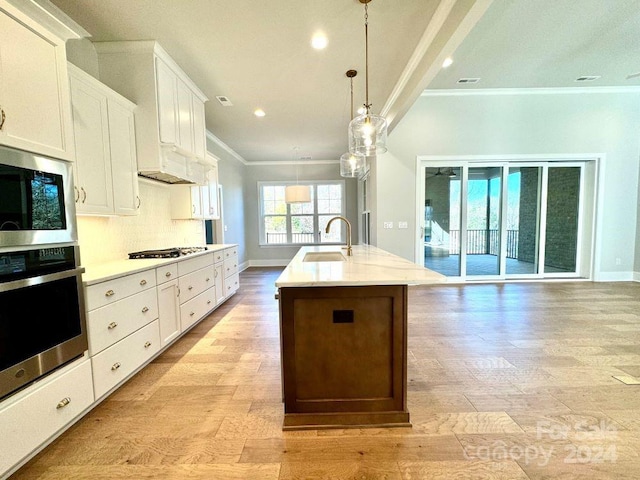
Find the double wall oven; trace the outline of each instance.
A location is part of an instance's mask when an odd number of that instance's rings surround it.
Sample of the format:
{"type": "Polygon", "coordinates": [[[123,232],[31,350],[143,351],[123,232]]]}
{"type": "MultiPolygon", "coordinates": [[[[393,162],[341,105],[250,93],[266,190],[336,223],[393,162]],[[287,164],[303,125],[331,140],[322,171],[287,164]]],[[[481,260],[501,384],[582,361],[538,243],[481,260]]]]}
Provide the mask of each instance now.
{"type": "Polygon", "coordinates": [[[76,225],[71,165],[63,161],[0,146],[0,400],[83,354],[87,349],[85,309],[76,225]]]}

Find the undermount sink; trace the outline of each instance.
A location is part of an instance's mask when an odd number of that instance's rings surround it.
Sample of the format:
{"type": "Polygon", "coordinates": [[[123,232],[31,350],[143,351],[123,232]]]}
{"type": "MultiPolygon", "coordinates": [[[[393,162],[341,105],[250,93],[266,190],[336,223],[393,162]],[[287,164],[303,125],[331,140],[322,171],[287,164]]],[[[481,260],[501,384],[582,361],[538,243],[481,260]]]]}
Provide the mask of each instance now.
{"type": "Polygon", "coordinates": [[[301,261],[306,262],[328,262],[345,261],[346,259],[341,252],[307,252],[301,261]]]}

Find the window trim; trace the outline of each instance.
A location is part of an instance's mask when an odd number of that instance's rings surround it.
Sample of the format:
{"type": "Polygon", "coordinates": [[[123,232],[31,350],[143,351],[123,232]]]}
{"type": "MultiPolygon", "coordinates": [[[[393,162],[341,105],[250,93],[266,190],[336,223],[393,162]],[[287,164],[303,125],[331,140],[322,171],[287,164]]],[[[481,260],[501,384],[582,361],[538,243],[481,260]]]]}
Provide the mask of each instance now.
{"type": "Polygon", "coordinates": [[[290,243],[266,243],[266,234],[264,224],[265,212],[264,214],[263,186],[284,186],[300,184],[312,186],[314,189],[313,199],[314,209],[314,214],[291,214],[291,207],[287,204],[287,213],[273,216],[286,216],[287,237],[290,238],[291,233],[291,220],[293,216],[309,216],[313,217],[314,231],[318,230],[318,222],[319,216],[328,214],[318,214],[317,204],[318,200],[317,195],[317,187],[320,185],[340,185],[342,193],[341,198],[341,212],[335,215],[346,216],[346,186],[344,180],[316,180],[312,181],[257,181],[258,197],[258,227],[259,241],[258,243],[260,247],[293,247],[323,245],[339,245],[345,243],[346,233],[346,229],[343,222],[339,222],[340,226],[340,242],[320,242],[290,243]]]}

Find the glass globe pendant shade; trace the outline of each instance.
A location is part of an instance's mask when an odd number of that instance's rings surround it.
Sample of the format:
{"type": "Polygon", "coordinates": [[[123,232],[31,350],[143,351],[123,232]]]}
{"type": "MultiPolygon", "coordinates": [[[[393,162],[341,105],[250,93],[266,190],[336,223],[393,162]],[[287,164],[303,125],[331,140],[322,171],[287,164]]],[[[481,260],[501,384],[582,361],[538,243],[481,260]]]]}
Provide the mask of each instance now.
{"type": "Polygon", "coordinates": [[[309,203],[311,200],[310,191],[310,187],[307,185],[290,185],[285,187],[285,203],[289,204],[294,203],[309,203]]]}
{"type": "Polygon", "coordinates": [[[349,151],[367,156],[373,156],[387,152],[386,140],[387,142],[387,122],[385,118],[381,116],[369,113],[366,113],[355,118],[350,122],[348,131],[349,143],[349,151]]]}
{"type": "Polygon", "coordinates": [[[356,153],[350,153],[350,152],[342,155],[340,159],[340,173],[342,177],[357,178],[361,176],[364,173],[366,165],[366,158],[364,155],[356,153]]]}

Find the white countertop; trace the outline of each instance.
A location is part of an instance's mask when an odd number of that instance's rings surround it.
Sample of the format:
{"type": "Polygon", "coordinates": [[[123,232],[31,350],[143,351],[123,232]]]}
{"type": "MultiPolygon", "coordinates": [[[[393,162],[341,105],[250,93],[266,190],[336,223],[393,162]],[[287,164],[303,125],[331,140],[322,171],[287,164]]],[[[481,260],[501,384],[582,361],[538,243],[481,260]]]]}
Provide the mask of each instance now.
{"type": "Polygon", "coordinates": [[[276,281],[275,286],[280,287],[337,286],[394,285],[421,285],[447,282],[445,276],[404,259],[376,247],[365,245],[353,245],[353,256],[346,256],[346,248],[338,246],[322,246],[302,247],[276,281]],[[346,261],[303,262],[303,257],[310,252],[342,252],[346,261]]]}
{"type": "Polygon", "coordinates": [[[91,265],[80,265],[86,269],[82,276],[84,285],[86,286],[105,281],[125,275],[132,274],[176,262],[202,255],[204,255],[230,247],[236,247],[238,244],[207,244],[207,250],[179,257],[169,258],[137,259],[126,259],[118,260],[106,263],[91,265]]]}

